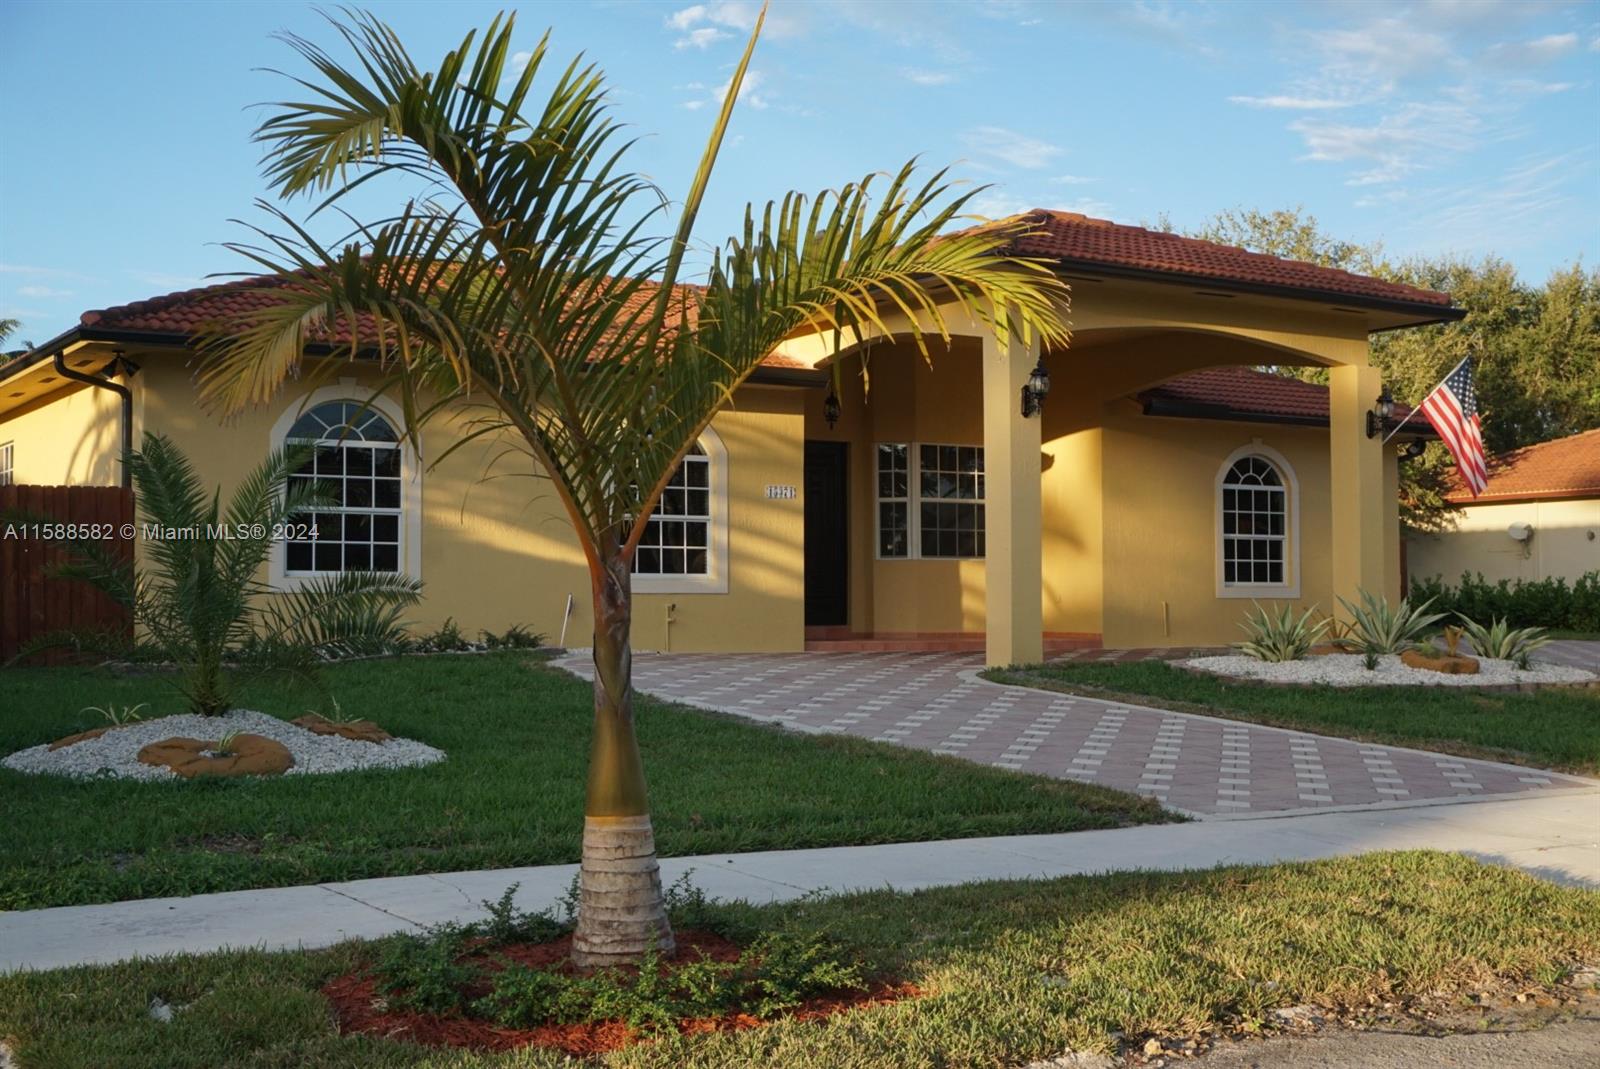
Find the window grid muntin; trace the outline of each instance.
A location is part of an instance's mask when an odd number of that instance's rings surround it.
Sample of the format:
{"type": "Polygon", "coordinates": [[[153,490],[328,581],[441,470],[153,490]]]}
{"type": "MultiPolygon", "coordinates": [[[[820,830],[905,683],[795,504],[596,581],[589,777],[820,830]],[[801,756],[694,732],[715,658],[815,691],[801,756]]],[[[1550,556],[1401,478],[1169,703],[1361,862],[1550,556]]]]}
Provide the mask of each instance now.
{"type": "Polygon", "coordinates": [[[877,447],[878,509],[878,558],[883,559],[982,559],[986,554],[986,493],[982,446],[929,443],[879,443],[877,447]]]}
{"type": "Polygon", "coordinates": [[[384,416],[356,401],[332,401],[317,405],[298,418],[285,437],[286,443],[315,445],[313,456],[290,476],[290,487],[315,482],[333,490],[336,504],[296,516],[292,523],[314,525],[316,538],[288,538],[285,548],[285,573],[292,575],[336,574],[347,571],[399,572],[401,568],[402,459],[397,434],[384,416]]]}
{"type": "Polygon", "coordinates": [[[14,442],[0,443],[0,486],[13,485],[15,480],[14,473],[14,442]]]}
{"type": "Polygon", "coordinates": [[[1287,583],[1288,504],[1286,485],[1276,466],[1261,456],[1252,455],[1241,458],[1231,466],[1222,483],[1222,548],[1223,582],[1224,586],[1281,586],[1287,583]]]}
{"type": "Polygon", "coordinates": [[[711,536],[711,459],[698,443],[685,456],[664,489],[634,555],[633,574],[647,576],[704,576],[710,573],[711,536]]]}
{"type": "Polygon", "coordinates": [[[910,556],[912,543],[910,505],[911,481],[911,451],[909,445],[901,443],[881,443],[877,445],[878,515],[878,556],[887,559],[904,559],[910,556]]]}

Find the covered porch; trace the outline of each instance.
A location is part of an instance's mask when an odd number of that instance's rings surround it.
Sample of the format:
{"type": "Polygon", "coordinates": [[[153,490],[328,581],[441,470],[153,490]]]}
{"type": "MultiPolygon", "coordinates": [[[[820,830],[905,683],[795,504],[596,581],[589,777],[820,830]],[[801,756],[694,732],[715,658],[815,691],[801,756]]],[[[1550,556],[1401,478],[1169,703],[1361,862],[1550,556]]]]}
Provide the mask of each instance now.
{"type": "MultiPolygon", "coordinates": [[[[837,651],[981,651],[988,665],[1028,664],[1060,651],[1101,647],[1215,644],[1232,640],[1234,623],[1250,602],[1227,601],[1205,573],[1202,592],[1186,579],[1136,574],[1122,548],[1131,538],[1192,540],[1178,556],[1209,570],[1213,554],[1209,506],[1199,536],[1178,530],[1170,504],[1157,495],[1134,506],[1126,482],[1145,463],[1161,463],[1161,451],[1142,441],[1134,395],[1188,372],[1221,366],[1308,365],[1329,368],[1330,399],[1327,431],[1299,431],[1319,448],[1313,478],[1327,502],[1324,559],[1315,563],[1324,609],[1363,590],[1398,591],[1394,477],[1379,438],[1367,436],[1367,417],[1382,389],[1378,371],[1367,365],[1366,319],[1282,298],[1225,298],[1137,280],[1083,280],[1075,282],[1073,345],[1059,352],[1002,343],[975,322],[927,357],[898,337],[867,339],[834,352],[811,348],[808,365],[840,372],[836,419],[829,422],[831,384],[808,391],[804,413],[806,649],[837,651]],[[1051,389],[1024,413],[1024,390],[1042,367],[1051,389]],[[1172,625],[1174,611],[1215,621],[1201,634],[1172,625]],[[1186,591],[1154,600],[1137,596],[1168,581],[1186,591]]],[[[1185,428],[1168,426],[1164,449],[1185,452],[1185,428]]]]}

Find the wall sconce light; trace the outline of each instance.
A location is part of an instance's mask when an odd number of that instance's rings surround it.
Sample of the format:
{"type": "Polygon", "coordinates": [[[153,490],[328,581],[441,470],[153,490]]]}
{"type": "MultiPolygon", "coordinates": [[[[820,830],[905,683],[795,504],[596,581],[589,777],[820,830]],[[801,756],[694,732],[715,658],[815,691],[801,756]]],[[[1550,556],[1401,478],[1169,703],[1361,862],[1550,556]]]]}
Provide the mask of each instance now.
{"type": "Polygon", "coordinates": [[[1395,403],[1389,388],[1385,385],[1375,403],[1375,408],[1367,413],[1366,424],[1366,433],[1368,438],[1377,437],[1391,418],[1395,407],[1395,403]]]}
{"type": "Polygon", "coordinates": [[[1041,354],[1027,381],[1021,388],[1021,414],[1025,419],[1039,414],[1042,409],[1043,400],[1049,393],[1051,384],[1049,374],[1043,363],[1043,359],[1041,354]]]}
{"type": "Polygon", "coordinates": [[[823,416],[828,426],[831,430],[838,421],[841,415],[841,405],[834,389],[830,386],[830,390],[823,404],[823,416]]]}

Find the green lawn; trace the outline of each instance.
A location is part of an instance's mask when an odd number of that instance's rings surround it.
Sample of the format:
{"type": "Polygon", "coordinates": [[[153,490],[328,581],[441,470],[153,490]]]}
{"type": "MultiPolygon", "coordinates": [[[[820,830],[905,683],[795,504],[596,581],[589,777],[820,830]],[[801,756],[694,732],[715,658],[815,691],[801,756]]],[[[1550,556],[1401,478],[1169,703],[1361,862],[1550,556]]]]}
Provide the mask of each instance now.
{"type": "Polygon", "coordinates": [[[1079,693],[1369,741],[1408,746],[1593,775],[1600,772],[1600,690],[1545,689],[1530,693],[1475,693],[1446,687],[1283,687],[1233,682],[1187,672],[1160,661],[1121,663],[1070,662],[987,673],[997,681],[1079,693]]]}
{"type": "MultiPolygon", "coordinates": [[[[14,909],[390,875],[577,861],[592,701],[590,687],[525,652],[365,661],[331,667],[325,678],[345,714],[372,718],[396,734],[447,750],[447,762],[422,769],[226,782],[79,782],[0,771],[0,908],[14,909]]],[[[638,726],[651,784],[658,846],[669,855],[904,841],[1102,828],[1170,819],[1150,802],[1103,789],[1014,773],[859,740],[802,735],[641,699],[638,726]]],[[[148,716],[180,711],[172,692],[159,676],[120,676],[99,669],[45,668],[0,671],[0,754],[51,740],[96,723],[86,705],[151,703],[148,716]]],[[[300,714],[319,697],[303,689],[261,684],[248,691],[242,705],[290,718],[300,714]]]]}
{"type": "MultiPolygon", "coordinates": [[[[1557,886],[1450,854],[1398,853],[1335,861],[1189,874],[1138,874],[969,885],[905,895],[883,892],[773,907],[720,906],[741,924],[784,921],[829,929],[870,963],[918,984],[926,996],[813,1022],[782,1021],[753,1031],[664,1039],[609,1055],[602,1064],[637,1069],[933,1067],[984,1069],[1058,1055],[1064,1049],[1113,1051],[1117,1032],[1136,1051],[1148,1040],[1271,1028],[1275,1008],[1307,1003],[1357,1007],[1437,992],[1467,1005],[1471,993],[1558,984],[1576,964],[1600,961],[1600,893],[1557,886]]],[[[381,1038],[338,1036],[318,987],[327,980],[370,961],[370,947],[349,945],[312,954],[245,952],[0,977],[0,1027],[29,1069],[211,1069],[215,1067],[550,1067],[579,1064],[545,1052],[448,1054],[381,1038]],[[155,997],[182,1008],[170,1024],[151,1020],[147,1006],[155,997]]]]}

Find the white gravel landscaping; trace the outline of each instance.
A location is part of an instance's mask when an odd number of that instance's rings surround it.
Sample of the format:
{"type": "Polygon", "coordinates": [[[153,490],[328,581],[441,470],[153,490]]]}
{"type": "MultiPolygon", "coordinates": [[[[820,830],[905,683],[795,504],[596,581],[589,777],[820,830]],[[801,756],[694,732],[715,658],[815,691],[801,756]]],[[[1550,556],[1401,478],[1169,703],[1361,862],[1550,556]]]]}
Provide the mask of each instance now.
{"type": "Polygon", "coordinates": [[[1511,661],[1480,658],[1480,673],[1473,675],[1453,675],[1405,666],[1396,655],[1381,655],[1377,669],[1365,669],[1364,656],[1357,654],[1328,654],[1287,662],[1265,662],[1246,655],[1207,656],[1181,662],[1184,666],[1216,675],[1287,684],[1325,684],[1338,687],[1380,686],[1398,685],[1459,687],[1496,686],[1529,683],[1579,683],[1595,681],[1595,674],[1578,668],[1537,662],[1527,671],[1519,670],[1511,661]]]}
{"type": "Polygon", "coordinates": [[[334,773],[370,769],[387,769],[428,765],[445,759],[445,752],[413,740],[397,738],[381,743],[352,740],[333,735],[320,735],[264,713],[250,710],[235,710],[220,716],[175,715],[113,728],[102,736],[50,751],[47,743],[15,752],[0,761],[0,766],[25,773],[57,775],[75,778],[109,777],[153,781],[181,779],[170,768],[139,763],[137,755],[142,746],[175,737],[213,740],[235,731],[267,736],[285,745],[296,762],[285,775],[334,773]]]}

